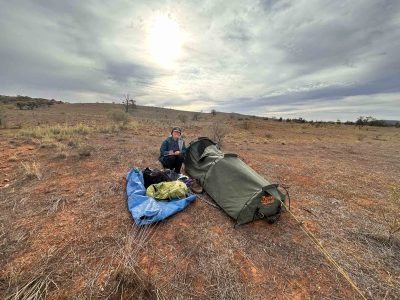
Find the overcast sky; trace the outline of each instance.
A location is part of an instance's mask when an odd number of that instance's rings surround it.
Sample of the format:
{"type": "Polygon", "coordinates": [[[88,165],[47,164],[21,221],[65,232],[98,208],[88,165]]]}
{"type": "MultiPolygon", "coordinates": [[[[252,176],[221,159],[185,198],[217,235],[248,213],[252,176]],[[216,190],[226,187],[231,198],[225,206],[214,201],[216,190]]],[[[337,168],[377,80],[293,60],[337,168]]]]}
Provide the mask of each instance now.
{"type": "Polygon", "coordinates": [[[211,109],[265,116],[300,117],[317,120],[355,120],[359,115],[367,116],[371,115],[380,119],[400,119],[400,1],[358,0],[316,1],[309,0],[283,1],[276,0],[200,1],[84,1],[16,0],[0,2],[0,94],[53,98],[74,102],[119,102],[124,93],[129,93],[141,104],[207,112],[211,109]]]}

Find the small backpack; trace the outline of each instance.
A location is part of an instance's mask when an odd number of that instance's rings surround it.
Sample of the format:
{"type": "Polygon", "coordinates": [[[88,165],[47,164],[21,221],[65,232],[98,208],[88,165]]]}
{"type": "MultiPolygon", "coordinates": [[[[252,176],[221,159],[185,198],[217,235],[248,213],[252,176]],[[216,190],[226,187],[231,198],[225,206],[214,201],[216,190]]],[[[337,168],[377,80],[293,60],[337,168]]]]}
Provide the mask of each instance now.
{"type": "Polygon", "coordinates": [[[151,185],[154,184],[167,181],[171,181],[171,179],[166,173],[162,171],[157,169],[153,169],[153,170],[147,167],[143,172],[144,185],[146,189],[151,185]]]}

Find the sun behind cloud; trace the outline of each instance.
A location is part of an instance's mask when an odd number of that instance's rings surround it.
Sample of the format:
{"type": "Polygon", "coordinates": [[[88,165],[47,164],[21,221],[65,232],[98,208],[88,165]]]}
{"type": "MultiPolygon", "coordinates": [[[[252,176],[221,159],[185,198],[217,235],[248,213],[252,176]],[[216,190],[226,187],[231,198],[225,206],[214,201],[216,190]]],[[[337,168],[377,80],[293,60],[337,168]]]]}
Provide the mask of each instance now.
{"type": "Polygon", "coordinates": [[[163,15],[159,15],[154,18],[149,31],[148,40],[148,45],[152,59],[160,65],[167,67],[171,67],[174,63],[179,57],[181,53],[181,49],[183,41],[183,35],[182,31],[177,22],[168,16],[163,15]]]}

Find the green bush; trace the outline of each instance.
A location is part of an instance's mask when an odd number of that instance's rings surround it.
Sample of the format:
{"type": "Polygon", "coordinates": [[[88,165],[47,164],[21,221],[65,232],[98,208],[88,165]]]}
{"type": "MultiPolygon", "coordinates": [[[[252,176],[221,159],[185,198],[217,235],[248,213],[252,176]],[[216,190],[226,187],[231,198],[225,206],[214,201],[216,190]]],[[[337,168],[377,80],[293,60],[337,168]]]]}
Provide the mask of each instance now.
{"type": "Polygon", "coordinates": [[[113,122],[117,123],[121,123],[124,125],[126,125],[129,121],[129,114],[120,110],[113,110],[108,113],[109,117],[113,122]]]}

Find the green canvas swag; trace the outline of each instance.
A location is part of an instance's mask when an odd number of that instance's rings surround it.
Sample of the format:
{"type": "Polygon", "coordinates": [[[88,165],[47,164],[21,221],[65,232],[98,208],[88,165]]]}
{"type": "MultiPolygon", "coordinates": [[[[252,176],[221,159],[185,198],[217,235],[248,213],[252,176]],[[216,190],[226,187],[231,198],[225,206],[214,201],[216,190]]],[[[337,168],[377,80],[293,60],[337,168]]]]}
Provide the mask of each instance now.
{"type": "Polygon", "coordinates": [[[192,178],[197,179],[204,189],[219,206],[230,216],[235,220],[238,225],[247,223],[257,219],[263,218],[272,223],[280,214],[282,208],[282,204],[285,200],[285,195],[278,188],[278,184],[271,184],[246,164],[235,154],[227,153],[223,153],[215,142],[206,137],[200,137],[190,143],[187,149],[185,160],[185,170],[192,178]],[[273,196],[273,202],[264,205],[261,201],[263,196],[273,196]]]}

